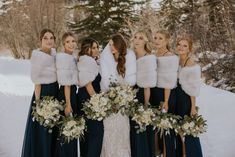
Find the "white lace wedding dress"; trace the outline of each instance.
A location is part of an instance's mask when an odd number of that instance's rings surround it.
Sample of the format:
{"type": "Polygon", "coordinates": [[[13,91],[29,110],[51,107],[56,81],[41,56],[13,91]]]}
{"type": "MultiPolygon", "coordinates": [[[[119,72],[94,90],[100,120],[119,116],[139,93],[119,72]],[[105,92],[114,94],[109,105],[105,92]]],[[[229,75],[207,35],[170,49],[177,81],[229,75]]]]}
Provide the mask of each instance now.
{"type": "MultiPolygon", "coordinates": [[[[103,144],[102,148],[101,157],[131,157],[130,142],[130,132],[129,119],[127,116],[123,116],[120,112],[107,118],[103,121],[104,125],[104,131],[103,144]]],[[[119,81],[118,81],[119,83],[121,82],[119,81]]]]}
{"type": "MultiPolygon", "coordinates": [[[[117,114],[111,116],[107,118],[103,121],[104,125],[104,133],[102,149],[101,153],[101,157],[131,157],[130,142],[130,132],[129,117],[125,116],[124,117],[121,113],[117,113],[117,114]]],[[[126,56],[126,74],[124,78],[117,74],[116,65],[118,64],[115,62],[110,50],[109,45],[107,45],[101,55],[100,65],[101,67],[101,76],[102,78],[101,83],[101,87],[102,91],[107,91],[109,87],[108,88],[109,84],[112,80],[115,80],[120,83],[123,84],[135,85],[136,81],[136,60],[135,55],[133,52],[129,51],[126,56]]]]}

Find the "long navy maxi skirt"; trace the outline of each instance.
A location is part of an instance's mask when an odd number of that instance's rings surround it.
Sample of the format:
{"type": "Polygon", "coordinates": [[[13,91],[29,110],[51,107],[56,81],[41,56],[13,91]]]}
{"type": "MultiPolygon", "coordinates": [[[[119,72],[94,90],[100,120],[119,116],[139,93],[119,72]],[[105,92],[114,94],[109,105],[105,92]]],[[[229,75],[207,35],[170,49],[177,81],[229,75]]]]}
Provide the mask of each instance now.
{"type": "MultiPolygon", "coordinates": [[[[32,106],[36,104],[32,103],[35,101],[35,95],[33,94],[28,115],[28,119],[27,120],[25,133],[22,151],[21,157],[50,157],[54,156],[56,143],[57,133],[56,129],[52,129],[52,133],[49,133],[47,129],[42,126],[37,122],[36,121],[32,121],[32,114],[31,116],[32,110],[32,106]]],[[[52,96],[57,99],[58,91],[58,84],[59,83],[55,82],[54,83],[48,84],[42,84],[41,87],[41,97],[46,96],[52,96]]]]}
{"type": "MultiPolygon", "coordinates": [[[[190,116],[191,108],[191,100],[190,96],[183,91],[180,84],[179,83],[176,89],[177,100],[176,107],[176,114],[182,116],[180,117],[184,117],[184,115],[186,115],[190,116]]],[[[202,157],[202,151],[200,141],[201,140],[197,137],[189,136],[185,136],[185,141],[186,156],[189,157],[202,157]]],[[[182,156],[182,142],[180,137],[178,135],[177,150],[177,156],[180,157],[182,156]]]]}
{"type": "MultiPolygon", "coordinates": [[[[163,152],[163,137],[164,139],[166,150],[166,157],[175,157],[176,155],[176,136],[174,130],[170,130],[170,134],[169,135],[165,135],[165,133],[161,138],[159,133],[157,134],[158,138],[158,143],[161,151],[163,152]]],[[[151,88],[151,93],[150,102],[152,106],[159,108],[161,102],[164,102],[164,90],[163,88],[153,87],[155,88],[151,88]]],[[[176,89],[172,89],[170,93],[169,99],[168,102],[169,107],[168,108],[168,113],[175,113],[176,99],[176,89]]]]}
{"type": "MultiPolygon", "coordinates": [[[[131,150],[131,156],[134,157],[155,157],[154,142],[154,131],[152,126],[147,126],[146,131],[138,133],[136,132],[137,130],[136,126],[138,126],[138,124],[130,119],[130,132],[131,150]]],[[[140,88],[137,86],[134,88],[138,88],[137,96],[136,96],[139,102],[144,104],[144,88],[140,88]]]]}
{"type": "MultiPolygon", "coordinates": [[[[55,157],[78,157],[78,149],[77,140],[73,140],[68,143],[63,143],[65,142],[60,139],[57,140],[57,145],[55,157]]],[[[78,115],[78,110],[77,97],[76,93],[77,89],[77,87],[76,85],[72,85],[70,91],[70,97],[71,105],[73,112],[73,116],[78,115]]],[[[58,99],[59,101],[63,101],[65,102],[64,86],[60,86],[59,94],[58,95],[58,99]]],[[[65,116],[64,112],[63,111],[62,115],[65,116]]]]}

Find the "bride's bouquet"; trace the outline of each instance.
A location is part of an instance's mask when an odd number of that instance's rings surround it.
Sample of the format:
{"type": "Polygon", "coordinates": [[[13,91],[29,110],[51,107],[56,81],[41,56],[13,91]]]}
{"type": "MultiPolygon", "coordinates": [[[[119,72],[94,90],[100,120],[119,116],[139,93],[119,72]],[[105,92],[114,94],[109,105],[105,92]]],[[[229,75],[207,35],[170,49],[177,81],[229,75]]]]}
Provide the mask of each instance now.
{"type": "Polygon", "coordinates": [[[60,111],[63,111],[64,109],[64,102],[60,102],[56,99],[52,98],[54,97],[45,96],[40,101],[36,103],[36,105],[32,107],[32,111],[33,121],[35,121],[36,120],[39,124],[44,126],[44,127],[48,128],[50,133],[52,132],[51,128],[52,128],[56,125],[57,125],[61,117],[60,111]]]}
{"type": "Polygon", "coordinates": [[[152,119],[155,119],[155,114],[153,110],[151,109],[153,108],[145,108],[142,104],[136,103],[136,106],[134,107],[132,107],[131,116],[133,121],[135,121],[138,125],[137,127],[136,125],[137,131],[137,133],[145,131],[147,126],[151,125],[152,123],[152,119]]]}
{"type": "Polygon", "coordinates": [[[102,120],[111,114],[111,104],[108,97],[104,94],[106,93],[101,93],[97,94],[94,94],[88,101],[84,103],[83,108],[82,110],[84,111],[87,118],[89,119],[101,121],[102,120]]]}
{"type": "Polygon", "coordinates": [[[68,143],[72,140],[77,139],[81,136],[84,135],[85,125],[85,119],[82,117],[74,117],[71,115],[67,117],[64,117],[62,121],[60,123],[60,136],[62,137],[62,141],[66,143],[68,143]]]}
{"type": "Polygon", "coordinates": [[[133,89],[131,86],[127,85],[123,85],[116,83],[111,83],[109,90],[107,93],[108,97],[110,100],[112,104],[112,107],[113,113],[118,113],[120,111],[123,115],[125,114],[129,115],[130,110],[131,106],[131,103],[136,102],[137,102],[137,99],[135,99],[136,97],[137,89],[133,89]]]}
{"type": "Polygon", "coordinates": [[[181,126],[180,128],[183,133],[183,136],[187,135],[191,135],[192,136],[197,137],[201,134],[205,132],[206,132],[207,128],[206,120],[204,120],[204,119],[201,115],[189,116],[185,115],[183,120],[181,122],[181,126]]]}

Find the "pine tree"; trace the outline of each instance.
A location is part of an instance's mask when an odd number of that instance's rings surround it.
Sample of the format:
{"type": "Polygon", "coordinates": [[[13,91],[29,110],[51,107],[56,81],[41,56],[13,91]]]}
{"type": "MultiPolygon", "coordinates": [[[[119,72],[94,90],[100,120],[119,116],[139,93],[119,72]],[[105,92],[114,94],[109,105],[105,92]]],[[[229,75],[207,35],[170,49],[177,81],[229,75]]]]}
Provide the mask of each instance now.
{"type": "Polygon", "coordinates": [[[69,25],[72,29],[73,30],[79,34],[86,35],[94,38],[102,43],[109,39],[111,35],[120,32],[124,34],[128,34],[128,30],[123,27],[125,24],[125,20],[128,18],[133,18],[131,19],[137,18],[136,13],[136,8],[144,4],[144,0],[139,1],[131,0],[88,0],[84,1],[80,1],[78,6],[80,7],[84,7],[89,15],[84,19],[73,23],[69,23],[69,25]]]}

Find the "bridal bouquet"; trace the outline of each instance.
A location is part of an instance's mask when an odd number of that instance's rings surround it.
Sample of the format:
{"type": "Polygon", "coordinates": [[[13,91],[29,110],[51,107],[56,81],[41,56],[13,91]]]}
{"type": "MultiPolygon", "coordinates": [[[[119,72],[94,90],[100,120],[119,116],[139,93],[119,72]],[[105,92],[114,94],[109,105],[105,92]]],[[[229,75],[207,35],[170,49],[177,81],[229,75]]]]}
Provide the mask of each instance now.
{"type": "Polygon", "coordinates": [[[52,132],[51,128],[53,128],[59,121],[61,116],[60,111],[63,111],[64,109],[64,103],[62,102],[57,101],[59,100],[52,98],[54,97],[45,96],[37,103],[36,104],[36,105],[32,107],[32,111],[33,121],[35,121],[35,120],[42,125],[47,128],[49,128],[49,132],[51,133],[52,132]]]}
{"type": "Polygon", "coordinates": [[[65,117],[63,119],[60,123],[60,135],[62,138],[64,142],[68,143],[72,140],[77,139],[84,134],[85,126],[85,119],[82,117],[79,118],[71,116],[65,117]]]}
{"type": "Polygon", "coordinates": [[[101,121],[102,120],[106,117],[110,115],[111,109],[111,104],[108,97],[103,93],[98,93],[100,94],[95,94],[91,97],[89,101],[85,102],[83,106],[84,106],[82,110],[84,111],[87,118],[89,119],[101,121]]]}
{"type": "Polygon", "coordinates": [[[137,128],[137,133],[145,131],[147,126],[152,124],[152,119],[156,118],[155,117],[155,114],[153,110],[150,108],[146,108],[142,105],[140,104],[136,104],[139,105],[135,107],[134,112],[133,110],[131,116],[133,121],[134,121],[139,125],[135,128],[137,128]]]}
{"type": "Polygon", "coordinates": [[[165,133],[165,135],[170,134],[170,130],[172,129],[177,133],[179,128],[179,124],[178,124],[180,117],[181,116],[174,115],[170,113],[168,113],[162,112],[156,109],[156,114],[157,116],[153,119],[153,123],[154,129],[156,128],[158,129],[158,133],[159,131],[162,137],[163,133],[165,133]]]}
{"type": "Polygon", "coordinates": [[[131,86],[127,85],[123,85],[116,83],[111,83],[109,90],[107,94],[112,104],[112,108],[114,113],[118,113],[120,111],[123,115],[125,114],[129,115],[131,104],[131,103],[136,102],[137,102],[137,99],[135,99],[136,97],[137,89],[133,89],[131,86]]]}
{"type": "Polygon", "coordinates": [[[207,128],[206,120],[204,120],[204,118],[200,115],[193,116],[193,117],[185,115],[183,120],[181,122],[181,129],[183,133],[183,136],[187,135],[191,135],[195,137],[197,137],[201,134],[205,132],[206,132],[207,128]]]}

